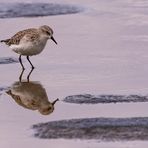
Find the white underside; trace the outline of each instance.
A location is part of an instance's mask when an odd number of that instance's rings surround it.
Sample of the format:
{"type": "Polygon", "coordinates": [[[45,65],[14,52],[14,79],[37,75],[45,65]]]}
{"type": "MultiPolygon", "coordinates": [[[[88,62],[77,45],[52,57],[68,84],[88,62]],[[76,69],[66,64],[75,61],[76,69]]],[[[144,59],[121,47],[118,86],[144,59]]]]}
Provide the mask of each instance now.
{"type": "Polygon", "coordinates": [[[44,46],[41,46],[37,45],[39,46],[34,46],[29,43],[29,45],[27,42],[26,44],[12,45],[10,47],[13,51],[17,53],[22,55],[26,55],[30,56],[39,54],[41,51],[42,53],[42,51],[44,48],[44,46]]]}
{"type": "Polygon", "coordinates": [[[21,41],[19,45],[12,44],[10,47],[13,51],[17,53],[22,55],[31,56],[36,55],[42,52],[46,44],[47,40],[47,38],[41,38],[40,41],[36,42],[38,41],[31,42],[23,40],[21,41]]]}

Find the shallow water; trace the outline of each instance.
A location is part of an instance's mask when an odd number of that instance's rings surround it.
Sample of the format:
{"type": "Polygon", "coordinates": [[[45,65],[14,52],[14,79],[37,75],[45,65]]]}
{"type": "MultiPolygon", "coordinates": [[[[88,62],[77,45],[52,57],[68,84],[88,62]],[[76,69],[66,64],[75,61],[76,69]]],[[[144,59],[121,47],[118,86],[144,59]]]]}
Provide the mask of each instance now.
{"type": "MultiPolygon", "coordinates": [[[[16,62],[11,64],[6,60],[6,64],[0,64],[0,70],[1,74],[0,81],[0,88],[5,88],[0,93],[0,120],[1,124],[0,129],[1,133],[0,138],[0,147],[6,148],[13,147],[52,147],[61,148],[61,144],[64,148],[69,147],[94,148],[100,147],[109,148],[147,148],[148,143],[147,140],[143,141],[139,139],[127,141],[128,140],[120,141],[116,140],[112,142],[99,140],[84,140],[48,139],[46,140],[33,137],[35,131],[31,129],[32,125],[40,123],[70,119],[93,118],[123,118],[123,120],[127,118],[144,118],[148,116],[147,102],[129,103],[105,104],[86,104],[82,105],[62,102],[64,98],[71,95],[83,94],[100,95],[98,94],[109,95],[132,95],[147,96],[148,88],[147,77],[148,71],[147,62],[148,64],[147,47],[147,27],[148,23],[147,14],[147,9],[148,3],[144,0],[139,0],[135,1],[127,0],[122,1],[120,0],[91,0],[78,0],[71,2],[67,0],[61,0],[59,4],[73,4],[85,8],[85,11],[75,14],[43,17],[31,18],[22,18],[0,19],[1,35],[0,39],[4,39],[9,37],[19,30],[26,28],[39,26],[45,24],[51,25],[54,30],[54,36],[58,43],[58,46],[49,41],[43,53],[35,57],[30,58],[36,68],[30,75],[30,82],[38,82],[45,90],[49,102],[53,102],[57,98],[61,99],[55,105],[54,111],[49,115],[43,115],[36,109],[27,109],[18,104],[20,98],[16,101],[5,92],[13,88],[14,84],[20,80],[21,70],[20,64],[16,62]]],[[[16,59],[19,57],[4,45],[0,43],[1,52],[0,59],[7,57],[8,58],[16,59]]],[[[23,61],[26,68],[22,76],[22,82],[28,82],[27,77],[30,72],[30,66],[24,56],[23,61]]],[[[17,92],[17,96],[23,96],[23,92],[17,92]]],[[[30,93],[25,90],[25,95],[29,97],[30,93]]],[[[42,2],[48,2],[48,0],[43,0],[42,2]]],[[[60,1],[49,1],[58,3],[60,1]]],[[[16,0],[14,2],[20,2],[22,1],[16,0]]],[[[41,2],[38,0],[33,2],[41,2]]],[[[30,95],[35,97],[35,94],[30,95]]],[[[0,2],[5,2],[1,0],[0,2]]]]}

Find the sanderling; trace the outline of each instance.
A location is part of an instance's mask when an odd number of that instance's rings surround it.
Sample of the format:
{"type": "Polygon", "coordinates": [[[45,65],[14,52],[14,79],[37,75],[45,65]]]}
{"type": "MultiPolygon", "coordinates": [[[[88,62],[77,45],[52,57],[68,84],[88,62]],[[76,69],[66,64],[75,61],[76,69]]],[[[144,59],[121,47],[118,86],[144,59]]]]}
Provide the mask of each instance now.
{"type": "Polygon", "coordinates": [[[26,56],[28,60],[32,67],[33,70],[34,68],[34,67],[29,58],[29,56],[37,55],[38,54],[42,52],[46,44],[48,39],[50,39],[54,41],[57,45],[57,43],[53,36],[53,31],[49,26],[45,25],[44,25],[37,28],[33,28],[27,29],[20,31],[10,38],[9,39],[1,40],[1,42],[3,42],[7,45],[15,52],[20,55],[19,57],[19,61],[21,65],[23,70],[25,69],[22,63],[21,56],[26,56]]]}

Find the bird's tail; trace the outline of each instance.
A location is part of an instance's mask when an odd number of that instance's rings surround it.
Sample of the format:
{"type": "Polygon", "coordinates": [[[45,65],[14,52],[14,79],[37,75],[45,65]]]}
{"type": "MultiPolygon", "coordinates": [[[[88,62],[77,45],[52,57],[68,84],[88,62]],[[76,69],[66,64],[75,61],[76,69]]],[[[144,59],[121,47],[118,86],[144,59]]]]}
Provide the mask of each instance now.
{"type": "Polygon", "coordinates": [[[5,39],[7,40],[0,40],[1,44],[3,41],[5,44],[9,44],[7,43],[11,40],[9,39],[5,39]]]}

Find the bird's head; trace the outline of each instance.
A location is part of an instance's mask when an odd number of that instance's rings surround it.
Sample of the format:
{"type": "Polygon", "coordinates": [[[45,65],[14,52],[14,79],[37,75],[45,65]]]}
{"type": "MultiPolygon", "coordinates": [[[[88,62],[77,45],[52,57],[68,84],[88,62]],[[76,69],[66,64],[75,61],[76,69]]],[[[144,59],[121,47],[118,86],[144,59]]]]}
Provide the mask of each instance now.
{"type": "Polygon", "coordinates": [[[41,26],[39,28],[40,32],[41,31],[47,35],[51,40],[55,42],[56,45],[57,43],[53,36],[53,31],[49,26],[45,25],[41,26]]]}

